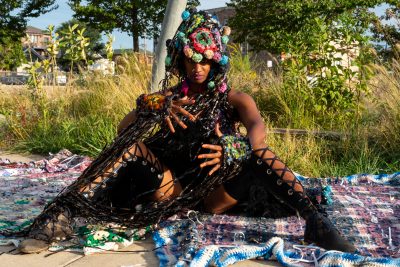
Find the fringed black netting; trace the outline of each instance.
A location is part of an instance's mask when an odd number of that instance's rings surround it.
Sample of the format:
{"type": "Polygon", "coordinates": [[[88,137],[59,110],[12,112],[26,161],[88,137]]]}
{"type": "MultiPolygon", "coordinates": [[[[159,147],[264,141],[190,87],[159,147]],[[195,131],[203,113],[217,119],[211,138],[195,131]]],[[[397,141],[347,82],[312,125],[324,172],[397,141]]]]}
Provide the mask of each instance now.
{"type": "MultiPolygon", "coordinates": [[[[107,171],[127,152],[127,148],[131,147],[139,142],[151,142],[155,140],[162,139],[171,134],[164,124],[164,119],[156,114],[146,114],[138,117],[136,121],[123,130],[108,147],[104,148],[100,154],[73,184],[67,187],[50,203],[46,206],[41,214],[36,218],[31,226],[23,230],[22,233],[28,233],[31,228],[41,224],[53,213],[59,211],[59,207],[69,208],[75,216],[84,217],[91,223],[116,223],[123,226],[136,228],[159,223],[160,221],[185,209],[191,209],[201,202],[216,186],[240,173],[241,166],[237,164],[222,167],[212,175],[204,175],[204,171],[199,166],[188,168],[184,174],[178,177],[174,177],[174,181],[179,181],[183,176],[190,175],[192,180],[177,197],[157,202],[144,197],[152,195],[157,188],[145,192],[141,192],[134,197],[141,199],[140,208],[123,208],[110,205],[95,198],[91,199],[90,193],[81,190],[92,183],[100,176],[104,176],[107,181],[107,190],[103,190],[102,193],[112,192],[113,183],[107,179],[117,179],[118,167],[112,172],[107,171]]],[[[193,114],[204,112],[198,120],[204,130],[195,134],[203,136],[202,140],[209,140],[214,134],[215,122],[221,109],[227,108],[226,94],[221,94],[217,96],[208,94],[198,96],[196,105],[184,107],[193,114]]],[[[197,139],[189,140],[189,146],[197,147],[202,146],[197,139]]],[[[92,189],[93,191],[100,190],[101,184],[92,189]]],[[[182,117],[183,122],[188,120],[182,117]]],[[[172,186],[172,184],[167,184],[166,186],[172,186]]],[[[2,233],[8,235],[13,233],[2,233]]]]}

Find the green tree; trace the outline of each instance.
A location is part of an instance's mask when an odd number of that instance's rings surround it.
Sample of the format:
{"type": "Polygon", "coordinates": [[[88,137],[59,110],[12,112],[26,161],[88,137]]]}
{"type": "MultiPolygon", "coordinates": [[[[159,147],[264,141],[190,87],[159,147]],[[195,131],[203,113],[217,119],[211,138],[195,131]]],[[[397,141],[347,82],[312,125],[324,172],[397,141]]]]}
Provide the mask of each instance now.
{"type": "Polygon", "coordinates": [[[19,41],[24,35],[27,24],[27,20],[33,17],[37,17],[52,10],[57,8],[58,6],[54,4],[56,0],[38,0],[34,1],[24,0],[0,0],[0,40],[6,37],[10,38],[14,41],[19,41]]]}
{"type": "Polygon", "coordinates": [[[314,23],[315,18],[321,19],[324,24],[330,27],[344,14],[353,14],[355,19],[359,20],[359,26],[368,27],[372,19],[371,13],[367,9],[383,3],[398,2],[394,0],[323,0],[316,2],[313,0],[282,0],[278,1],[264,0],[232,0],[228,5],[234,7],[237,15],[232,19],[229,22],[235,30],[237,40],[242,41],[246,41],[256,50],[262,50],[266,49],[272,52],[279,52],[283,42],[285,41],[282,35],[297,35],[298,33],[308,35],[307,30],[309,30],[309,25],[314,23]]]}
{"type": "Polygon", "coordinates": [[[388,6],[384,15],[376,19],[373,24],[372,31],[377,42],[376,47],[381,56],[386,60],[395,57],[400,59],[400,2],[388,6]]]}
{"type": "Polygon", "coordinates": [[[21,0],[0,0],[0,68],[12,69],[24,62],[21,44],[21,38],[24,37],[28,18],[37,17],[58,7],[57,5],[54,5],[55,0],[39,0],[35,1],[21,0]]]}
{"type": "Polygon", "coordinates": [[[87,47],[89,46],[90,42],[89,38],[85,37],[84,34],[86,30],[85,28],[79,29],[77,24],[72,25],[68,25],[68,29],[60,33],[60,48],[65,51],[63,57],[69,62],[70,68],[70,78],[72,78],[72,74],[75,66],[77,67],[79,72],[84,66],[85,68],[88,64],[87,53],[87,47]]]}
{"type": "Polygon", "coordinates": [[[332,121],[346,121],[348,117],[356,115],[360,96],[365,94],[367,90],[365,83],[368,76],[365,66],[368,62],[370,51],[370,42],[367,33],[372,21],[376,20],[376,15],[368,9],[388,1],[381,0],[321,0],[317,3],[313,0],[282,0],[278,1],[262,0],[234,0],[229,5],[235,7],[236,15],[229,23],[234,28],[237,40],[242,41],[247,41],[254,50],[267,50],[275,54],[286,53],[287,57],[283,64],[285,86],[300,95],[305,104],[307,111],[326,121],[320,124],[328,124],[332,121]],[[343,58],[348,58],[347,62],[343,62],[343,58]]]}
{"type": "MultiPolygon", "coordinates": [[[[61,36],[63,31],[64,32],[68,32],[68,28],[73,26],[73,25],[77,24],[78,26],[77,28],[81,29],[85,28],[84,37],[88,38],[90,41],[89,45],[86,47],[87,53],[89,57],[95,54],[100,54],[104,53],[104,49],[105,47],[103,42],[102,41],[102,35],[101,31],[96,28],[91,27],[91,26],[84,22],[80,21],[76,19],[71,19],[70,21],[64,22],[58,27],[57,26],[56,33],[57,33],[61,36]]],[[[63,51],[60,52],[63,53],[63,51]]]]}
{"type": "Polygon", "coordinates": [[[17,67],[19,66],[26,61],[25,55],[24,55],[22,46],[21,41],[14,41],[9,37],[3,37],[0,41],[0,69],[9,70],[13,70],[17,67]]]}
{"type": "MultiPolygon", "coordinates": [[[[89,40],[88,44],[85,48],[85,52],[87,56],[88,61],[91,61],[95,59],[96,55],[105,54],[105,46],[102,40],[102,36],[101,31],[88,25],[84,22],[79,21],[76,19],[72,19],[63,23],[56,29],[56,33],[62,38],[61,43],[65,44],[60,47],[60,56],[58,61],[60,65],[62,65],[65,70],[70,64],[70,58],[66,54],[66,50],[71,46],[65,45],[67,37],[71,28],[75,25],[77,25],[74,30],[79,29],[85,29],[83,32],[83,36],[89,40]]],[[[74,39],[69,41],[74,42],[74,39]]]]}
{"type": "MultiPolygon", "coordinates": [[[[69,3],[72,9],[75,13],[74,17],[79,20],[87,22],[90,25],[99,30],[109,32],[116,29],[126,32],[133,37],[133,47],[135,52],[139,52],[139,38],[152,37],[158,37],[159,33],[159,27],[162,22],[168,0],[132,0],[128,1],[122,0],[111,0],[107,1],[89,0],[85,1],[81,0],[69,0],[69,3]]],[[[189,5],[194,6],[199,4],[199,0],[189,0],[189,5]]]]}

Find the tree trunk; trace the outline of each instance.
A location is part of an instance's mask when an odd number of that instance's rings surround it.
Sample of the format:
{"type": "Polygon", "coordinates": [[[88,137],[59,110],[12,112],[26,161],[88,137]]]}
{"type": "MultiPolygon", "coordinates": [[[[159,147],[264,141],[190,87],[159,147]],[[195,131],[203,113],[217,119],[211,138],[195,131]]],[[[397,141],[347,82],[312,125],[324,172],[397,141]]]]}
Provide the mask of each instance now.
{"type": "Polygon", "coordinates": [[[151,88],[152,92],[159,90],[160,81],[164,78],[165,74],[165,65],[164,61],[167,54],[166,45],[166,40],[172,38],[182,20],[181,18],[181,14],[185,9],[188,0],[168,0],[168,3],[163,21],[161,34],[158,41],[155,57],[153,62],[153,66],[152,73],[153,74],[151,88]]]}
{"type": "Polygon", "coordinates": [[[137,31],[136,33],[133,33],[133,46],[134,52],[139,52],[139,39],[137,31]]]}
{"type": "Polygon", "coordinates": [[[134,1],[132,1],[133,6],[131,15],[132,23],[131,29],[133,37],[133,48],[134,52],[139,52],[139,41],[138,22],[138,10],[137,5],[136,7],[134,1]]]}

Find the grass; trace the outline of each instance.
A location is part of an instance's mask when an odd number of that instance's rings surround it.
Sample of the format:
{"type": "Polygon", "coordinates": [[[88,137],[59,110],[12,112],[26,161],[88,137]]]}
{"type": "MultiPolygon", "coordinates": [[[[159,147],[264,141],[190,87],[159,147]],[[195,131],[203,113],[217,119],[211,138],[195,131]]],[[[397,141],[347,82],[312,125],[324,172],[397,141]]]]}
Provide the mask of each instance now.
{"type": "MultiPolygon", "coordinates": [[[[255,71],[256,67],[250,58],[237,53],[232,53],[230,81],[233,88],[247,92],[253,96],[265,120],[267,128],[295,128],[313,130],[333,130],[344,134],[342,139],[332,140],[318,137],[311,134],[303,136],[267,134],[267,142],[273,149],[295,171],[308,176],[339,176],[357,173],[373,173],[400,171],[400,93],[400,62],[395,60],[391,66],[386,67],[379,65],[371,66],[374,74],[368,85],[371,94],[363,97],[358,104],[359,114],[348,119],[345,123],[335,121],[334,113],[331,118],[322,118],[310,111],[302,96],[287,84],[280,70],[255,71]]],[[[0,136],[2,146],[9,149],[39,153],[58,152],[61,148],[66,148],[76,153],[95,157],[104,146],[112,141],[116,134],[116,128],[119,122],[135,105],[135,99],[148,88],[151,75],[151,67],[141,63],[133,56],[124,56],[118,63],[118,76],[110,77],[91,75],[60,88],[47,88],[45,93],[35,100],[27,88],[11,94],[2,93],[0,100],[0,113],[6,117],[0,136]]]]}
{"type": "Polygon", "coordinates": [[[15,150],[19,150],[45,154],[49,152],[57,152],[64,147],[76,153],[96,156],[104,146],[112,142],[116,134],[116,128],[119,122],[135,105],[135,100],[138,96],[146,91],[151,73],[149,65],[141,64],[133,55],[120,58],[118,67],[119,75],[115,77],[106,77],[98,75],[87,76],[84,83],[77,81],[64,87],[58,88],[58,94],[42,94],[39,99],[34,100],[27,89],[22,91],[21,95],[2,95],[0,107],[0,111],[7,116],[7,125],[3,132],[3,146],[11,147],[15,150]]]}

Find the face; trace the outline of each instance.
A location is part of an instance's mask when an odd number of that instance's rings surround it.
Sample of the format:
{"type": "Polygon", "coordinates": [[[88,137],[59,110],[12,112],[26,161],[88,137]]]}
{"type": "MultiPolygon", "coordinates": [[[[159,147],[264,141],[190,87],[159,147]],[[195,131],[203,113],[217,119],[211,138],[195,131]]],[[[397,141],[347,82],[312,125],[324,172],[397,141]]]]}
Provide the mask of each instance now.
{"type": "Polygon", "coordinates": [[[194,62],[192,59],[185,57],[184,62],[186,74],[188,79],[192,82],[196,84],[201,84],[205,82],[211,69],[212,64],[210,60],[204,60],[198,63],[194,62]]]}

